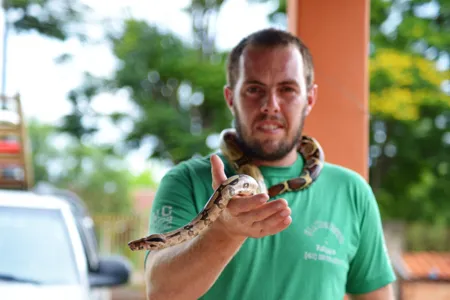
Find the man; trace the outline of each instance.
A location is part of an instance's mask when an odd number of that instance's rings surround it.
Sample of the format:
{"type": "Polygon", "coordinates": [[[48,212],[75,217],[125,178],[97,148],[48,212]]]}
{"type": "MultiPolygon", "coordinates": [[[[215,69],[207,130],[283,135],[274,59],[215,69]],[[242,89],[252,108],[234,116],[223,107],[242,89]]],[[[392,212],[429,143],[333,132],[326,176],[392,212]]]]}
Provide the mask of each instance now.
{"type": "MultiPolygon", "coordinates": [[[[386,251],[377,203],[368,184],[355,172],[326,162],[318,178],[307,190],[285,193],[271,200],[265,193],[233,199],[219,218],[206,232],[190,241],[167,249],[150,251],[146,260],[146,280],[148,299],[269,300],[330,300],[343,299],[346,293],[354,295],[354,299],[379,300],[393,300],[391,284],[395,279],[386,251]]],[[[230,53],[227,72],[227,84],[224,90],[226,102],[235,118],[235,126],[243,151],[252,157],[264,176],[267,187],[299,175],[305,163],[295,147],[302,134],[303,123],[316,102],[318,89],[314,82],[312,59],[307,47],[297,38],[284,31],[267,29],[255,33],[242,40],[230,53]]],[[[153,203],[150,229],[150,233],[163,233],[186,225],[198,214],[219,184],[236,172],[221,152],[210,156],[181,163],[169,171],[162,180],[153,203]]]]}

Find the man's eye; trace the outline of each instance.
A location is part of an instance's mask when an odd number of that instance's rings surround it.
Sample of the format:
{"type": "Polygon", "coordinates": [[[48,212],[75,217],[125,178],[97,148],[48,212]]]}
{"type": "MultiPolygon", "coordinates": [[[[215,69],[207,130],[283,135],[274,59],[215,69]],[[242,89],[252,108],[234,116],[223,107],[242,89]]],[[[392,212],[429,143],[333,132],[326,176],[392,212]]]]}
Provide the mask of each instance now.
{"type": "Polygon", "coordinates": [[[295,92],[295,89],[294,89],[290,87],[282,87],[281,90],[283,92],[291,93],[295,92]]]}
{"type": "Polygon", "coordinates": [[[261,90],[257,87],[249,87],[247,90],[248,93],[256,93],[260,91],[261,90]]]}

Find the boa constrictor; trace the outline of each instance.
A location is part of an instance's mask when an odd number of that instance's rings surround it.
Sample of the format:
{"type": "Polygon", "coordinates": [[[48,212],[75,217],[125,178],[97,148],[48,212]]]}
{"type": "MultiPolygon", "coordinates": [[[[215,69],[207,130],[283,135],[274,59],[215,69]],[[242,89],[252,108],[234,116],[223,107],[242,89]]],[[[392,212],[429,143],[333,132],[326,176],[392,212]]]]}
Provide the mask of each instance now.
{"type": "Polygon", "coordinates": [[[190,222],[185,226],[169,232],[161,234],[154,234],[135,240],[129,242],[128,245],[132,251],[139,250],[153,250],[167,248],[182,243],[195,237],[200,234],[211,224],[216,220],[233,196],[240,195],[253,195],[257,193],[266,192],[271,197],[287,192],[303,190],[311,185],[317,178],[322,170],[324,159],[323,151],[320,145],[314,138],[307,136],[302,137],[297,149],[305,161],[304,167],[299,177],[281,182],[267,189],[264,182],[264,179],[258,167],[251,163],[251,158],[245,156],[239,148],[236,133],[232,128],[222,131],[220,148],[223,154],[232,165],[237,174],[230,177],[221,184],[214,192],[198,215],[190,222]]]}

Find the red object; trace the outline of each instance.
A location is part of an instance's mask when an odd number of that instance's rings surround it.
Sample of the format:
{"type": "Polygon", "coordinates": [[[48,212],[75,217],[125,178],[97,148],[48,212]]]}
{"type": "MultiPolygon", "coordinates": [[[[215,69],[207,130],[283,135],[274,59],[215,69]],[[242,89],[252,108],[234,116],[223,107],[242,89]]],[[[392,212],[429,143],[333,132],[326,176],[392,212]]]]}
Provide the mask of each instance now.
{"type": "Polygon", "coordinates": [[[20,146],[18,143],[12,142],[8,142],[0,141],[0,154],[4,153],[5,154],[20,153],[20,146]]]}
{"type": "Polygon", "coordinates": [[[423,279],[428,278],[434,274],[440,279],[450,280],[450,252],[441,252],[423,251],[425,252],[420,252],[404,253],[402,256],[402,261],[404,269],[411,279],[419,278],[423,279]]]}

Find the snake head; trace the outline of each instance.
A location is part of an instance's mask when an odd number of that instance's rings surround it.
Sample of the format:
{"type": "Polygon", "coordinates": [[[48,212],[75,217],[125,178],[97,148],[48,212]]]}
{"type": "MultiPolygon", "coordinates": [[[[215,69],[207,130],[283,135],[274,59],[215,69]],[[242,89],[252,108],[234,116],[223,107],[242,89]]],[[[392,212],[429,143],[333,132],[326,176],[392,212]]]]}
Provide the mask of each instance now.
{"type": "Polygon", "coordinates": [[[132,241],[128,243],[129,248],[133,251],[140,250],[155,250],[165,248],[166,244],[166,240],[160,235],[159,234],[155,234],[138,240],[132,241]]]}

